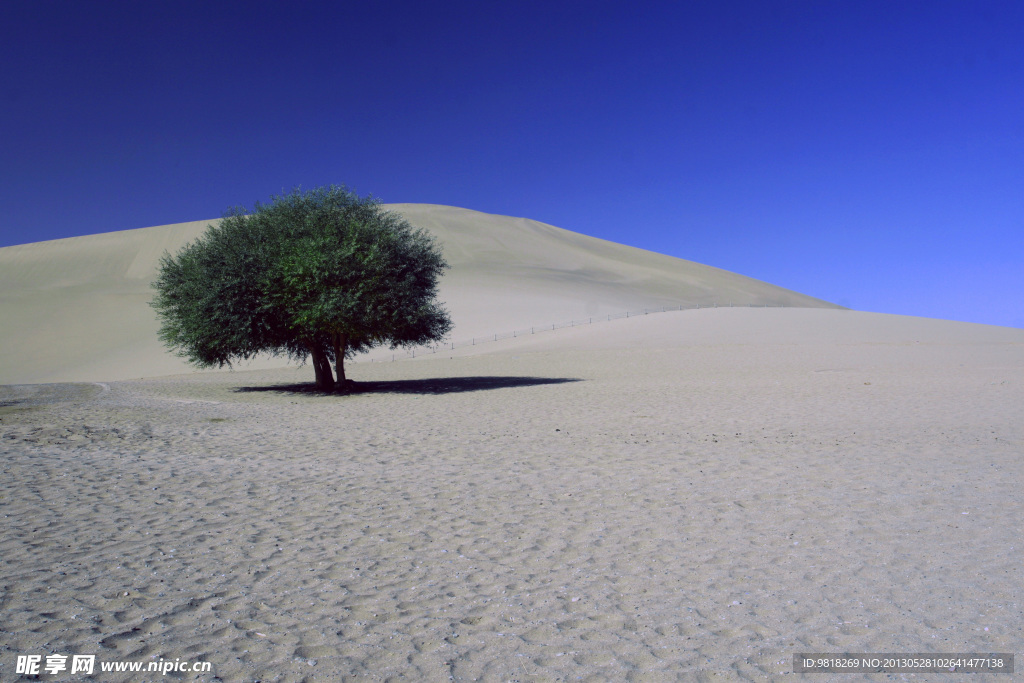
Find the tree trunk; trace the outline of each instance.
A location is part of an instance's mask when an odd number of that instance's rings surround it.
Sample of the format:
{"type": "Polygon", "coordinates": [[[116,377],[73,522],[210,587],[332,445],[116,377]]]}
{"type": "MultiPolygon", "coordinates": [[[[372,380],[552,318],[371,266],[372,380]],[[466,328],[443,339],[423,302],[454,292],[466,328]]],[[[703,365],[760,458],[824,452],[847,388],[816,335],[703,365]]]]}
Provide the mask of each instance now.
{"type": "Polygon", "coordinates": [[[326,391],[333,391],[335,383],[332,373],[329,360],[322,350],[313,345],[309,348],[312,356],[312,363],[314,368],[317,388],[326,391]]]}
{"type": "Polygon", "coordinates": [[[346,379],[344,369],[344,360],[347,342],[346,335],[340,332],[336,332],[332,334],[332,342],[334,347],[335,361],[335,366],[337,377],[337,381],[344,391],[346,385],[346,379]]]}

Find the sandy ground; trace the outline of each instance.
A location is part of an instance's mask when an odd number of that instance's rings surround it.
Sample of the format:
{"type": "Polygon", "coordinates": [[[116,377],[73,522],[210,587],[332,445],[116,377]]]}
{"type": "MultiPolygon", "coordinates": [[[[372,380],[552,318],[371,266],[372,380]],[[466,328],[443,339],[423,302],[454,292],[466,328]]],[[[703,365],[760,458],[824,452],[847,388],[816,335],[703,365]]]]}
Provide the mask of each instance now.
{"type": "MultiPolygon", "coordinates": [[[[1022,576],[1024,331],[846,312],[757,309],[669,313],[495,344],[486,353],[350,366],[363,391],[346,397],[313,394],[309,367],[90,384],[0,387],[0,586],[0,680],[13,680],[15,654],[97,654],[102,661],[207,660],[217,675],[104,675],[97,680],[335,681],[340,680],[791,680],[794,651],[1024,652],[1024,580],[1022,576]]],[[[845,676],[841,680],[963,680],[949,675],[845,676]]],[[[974,675],[970,681],[1008,680],[1013,677],[974,675]]]]}

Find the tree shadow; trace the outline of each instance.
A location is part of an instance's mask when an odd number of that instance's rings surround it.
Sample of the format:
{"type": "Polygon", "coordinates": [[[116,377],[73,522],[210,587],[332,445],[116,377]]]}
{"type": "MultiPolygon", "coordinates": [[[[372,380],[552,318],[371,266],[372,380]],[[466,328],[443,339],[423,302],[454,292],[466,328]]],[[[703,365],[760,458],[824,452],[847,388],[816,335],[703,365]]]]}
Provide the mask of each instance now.
{"type": "Polygon", "coordinates": [[[348,391],[327,392],[320,390],[312,383],[236,387],[235,392],[269,392],[320,395],[347,395],[372,393],[379,394],[387,393],[404,394],[431,394],[435,395],[541,385],[560,384],[583,381],[577,378],[558,378],[519,376],[475,376],[467,377],[425,378],[427,379],[350,382],[348,391]]]}

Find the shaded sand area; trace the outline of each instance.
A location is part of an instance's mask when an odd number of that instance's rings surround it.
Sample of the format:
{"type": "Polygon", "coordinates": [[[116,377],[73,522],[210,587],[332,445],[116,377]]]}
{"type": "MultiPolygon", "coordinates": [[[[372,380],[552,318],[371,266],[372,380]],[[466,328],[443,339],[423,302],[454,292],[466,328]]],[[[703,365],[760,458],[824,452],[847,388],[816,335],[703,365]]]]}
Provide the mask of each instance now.
{"type": "MultiPolygon", "coordinates": [[[[0,679],[12,679],[15,653],[95,653],[103,660],[207,660],[224,681],[457,680],[791,680],[794,651],[1023,652],[1024,578],[1021,574],[1024,330],[820,309],[721,309],[658,314],[493,344],[483,353],[350,366],[363,391],[344,397],[309,392],[310,368],[207,374],[93,384],[0,387],[0,503],[4,524],[0,545],[0,679]]],[[[950,676],[846,676],[842,680],[954,680],[950,676]]],[[[975,675],[972,682],[1012,678],[975,675]]]]}

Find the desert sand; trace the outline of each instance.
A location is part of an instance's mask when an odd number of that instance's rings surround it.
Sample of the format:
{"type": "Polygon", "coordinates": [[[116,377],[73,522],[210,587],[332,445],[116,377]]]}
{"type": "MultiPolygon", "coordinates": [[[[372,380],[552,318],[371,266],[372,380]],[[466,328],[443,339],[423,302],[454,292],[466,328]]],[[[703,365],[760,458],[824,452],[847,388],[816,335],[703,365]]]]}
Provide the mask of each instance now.
{"type": "MultiPolygon", "coordinates": [[[[440,295],[453,316],[453,341],[648,307],[738,304],[835,307],[827,302],[723,270],[582,235],[531,220],[434,205],[396,204],[387,207],[436,235],[451,267],[442,279],[440,295]]],[[[122,231],[0,248],[0,367],[0,384],[41,382],[104,381],[175,374],[193,370],[184,361],[166,352],[157,338],[157,321],[149,305],[160,256],[166,251],[175,253],[217,220],[122,231]]],[[[264,358],[242,367],[253,369],[286,366],[281,358],[264,358]]]]}
{"type": "MultiPolygon", "coordinates": [[[[210,661],[214,673],[170,676],[203,681],[480,680],[791,680],[794,652],[1022,652],[1024,585],[1021,574],[1024,330],[823,308],[724,307],[654,313],[566,328],[400,360],[349,364],[360,391],[347,396],[312,393],[312,370],[292,367],[0,387],[0,586],[0,679],[11,680],[17,654],[96,654],[101,661],[210,661]]],[[[842,675],[842,680],[954,680],[949,675],[842,675]]],[[[587,287],[561,274],[579,292],[545,314],[585,305],[587,287]]],[[[160,676],[103,674],[98,680],[161,680],[160,676]]],[[[522,317],[480,322],[521,328],[522,317]]],[[[1006,676],[973,675],[970,680],[1009,680],[1006,676]]]]}

